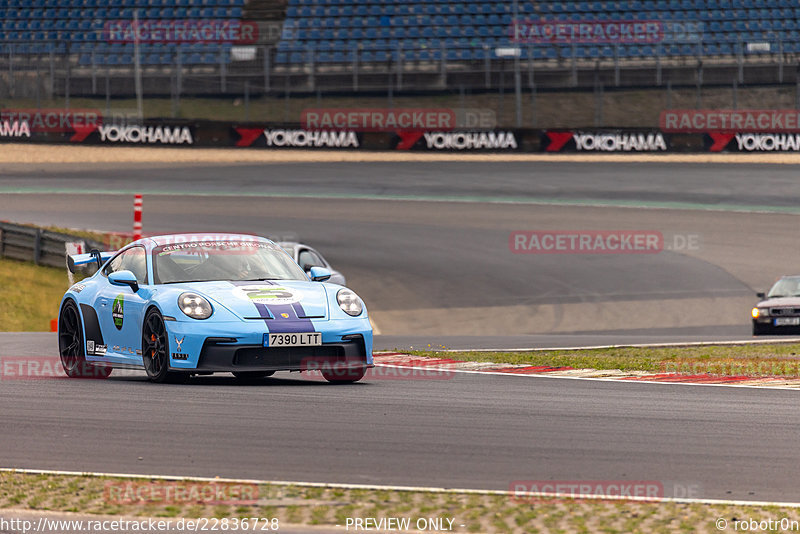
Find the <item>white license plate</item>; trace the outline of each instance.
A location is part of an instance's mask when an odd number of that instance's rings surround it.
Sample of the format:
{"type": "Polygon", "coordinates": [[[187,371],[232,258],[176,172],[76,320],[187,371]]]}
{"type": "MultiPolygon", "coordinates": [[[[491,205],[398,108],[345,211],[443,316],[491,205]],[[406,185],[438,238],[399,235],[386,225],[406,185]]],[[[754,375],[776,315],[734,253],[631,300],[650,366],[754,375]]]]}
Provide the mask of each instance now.
{"type": "Polygon", "coordinates": [[[317,333],[272,333],[268,334],[268,344],[265,346],[317,346],[322,345],[322,340],[321,333],[315,332],[317,333]]]}
{"type": "Polygon", "coordinates": [[[774,326],[796,326],[800,325],[800,317],[786,317],[784,318],[774,318],[774,326]]]}

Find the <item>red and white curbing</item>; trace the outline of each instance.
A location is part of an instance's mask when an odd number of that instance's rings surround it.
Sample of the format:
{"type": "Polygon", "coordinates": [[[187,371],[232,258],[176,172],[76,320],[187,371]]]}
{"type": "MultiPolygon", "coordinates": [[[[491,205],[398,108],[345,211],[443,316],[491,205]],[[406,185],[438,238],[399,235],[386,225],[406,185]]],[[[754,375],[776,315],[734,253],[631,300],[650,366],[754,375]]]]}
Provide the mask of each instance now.
{"type": "Polygon", "coordinates": [[[138,240],[142,238],[142,214],[143,202],[141,194],[135,194],[134,199],[134,211],[133,234],[133,239],[134,241],[138,240]]]}
{"type": "Polygon", "coordinates": [[[800,377],[756,376],[726,376],[706,374],[656,373],[645,371],[601,370],[595,369],[578,369],[570,367],[534,366],[522,364],[504,364],[489,362],[464,361],[446,358],[429,358],[394,352],[380,352],[374,354],[374,363],[378,367],[436,370],[457,373],[481,373],[499,375],[520,375],[593,380],[611,380],[662,383],[704,385],[762,387],[800,389],[800,377]]]}

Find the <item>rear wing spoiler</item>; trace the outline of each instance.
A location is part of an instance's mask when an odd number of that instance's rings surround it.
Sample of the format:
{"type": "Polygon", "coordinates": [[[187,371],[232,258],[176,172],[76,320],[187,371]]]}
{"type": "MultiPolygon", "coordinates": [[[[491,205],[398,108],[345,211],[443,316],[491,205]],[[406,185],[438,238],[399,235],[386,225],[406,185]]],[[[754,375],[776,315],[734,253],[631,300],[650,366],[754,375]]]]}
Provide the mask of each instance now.
{"type": "Polygon", "coordinates": [[[67,265],[70,272],[74,274],[77,268],[83,267],[95,263],[97,270],[116,253],[116,251],[102,252],[94,249],[89,253],[70,255],[67,256],[67,265]]]}

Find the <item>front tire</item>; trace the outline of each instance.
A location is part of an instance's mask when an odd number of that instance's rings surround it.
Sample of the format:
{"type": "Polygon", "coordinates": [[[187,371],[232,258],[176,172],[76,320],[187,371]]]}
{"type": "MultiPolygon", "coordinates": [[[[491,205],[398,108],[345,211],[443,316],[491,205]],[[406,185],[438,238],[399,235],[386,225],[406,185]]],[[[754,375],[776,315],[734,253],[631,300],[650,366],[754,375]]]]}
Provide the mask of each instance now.
{"type": "Polygon", "coordinates": [[[142,350],[143,362],[148,378],[154,383],[181,382],[188,380],[188,373],[169,372],[169,341],[164,321],[159,311],[154,308],[146,313],[142,329],[142,350]]]}
{"type": "Polygon", "coordinates": [[[59,315],[58,324],[59,350],[62,367],[69,378],[91,378],[104,379],[111,375],[112,368],[102,365],[94,365],[85,360],[85,347],[82,324],[77,306],[72,300],[67,300],[63,306],[59,315]]]}
{"type": "Polygon", "coordinates": [[[322,370],[322,374],[326,381],[336,384],[348,384],[356,382],[362,379],[366,372],[366,367],[363,366],[355,368],[336,369],[330,370],[322,370]]]}

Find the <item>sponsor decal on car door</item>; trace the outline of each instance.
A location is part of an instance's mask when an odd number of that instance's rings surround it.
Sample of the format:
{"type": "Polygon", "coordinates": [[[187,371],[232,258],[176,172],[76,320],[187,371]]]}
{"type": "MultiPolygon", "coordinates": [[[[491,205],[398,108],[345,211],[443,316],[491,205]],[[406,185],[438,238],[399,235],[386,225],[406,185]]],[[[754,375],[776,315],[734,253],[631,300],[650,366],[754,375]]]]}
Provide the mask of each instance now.
{"type": "Polygon", "coordinates": [[[141,363],[141,328],[145,303],[142,296],[128,288],[115,287],[106,281],[107,286],[99,292],[95,305],[106,346],[105,359],[109,361],[119,361],[127,363],[141,363]]]}

